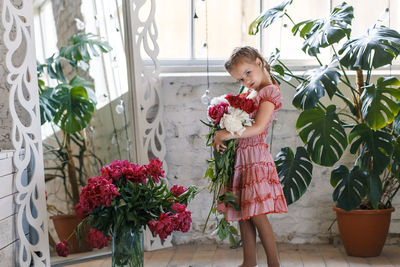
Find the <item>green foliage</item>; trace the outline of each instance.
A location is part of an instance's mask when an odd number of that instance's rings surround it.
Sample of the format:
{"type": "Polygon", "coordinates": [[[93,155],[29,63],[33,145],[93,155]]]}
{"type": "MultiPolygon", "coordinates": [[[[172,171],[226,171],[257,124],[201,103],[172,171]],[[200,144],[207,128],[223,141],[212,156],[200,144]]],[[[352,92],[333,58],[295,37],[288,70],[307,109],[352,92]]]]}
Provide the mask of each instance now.
{"type": "Polygon", "coordinates": [[[336,106],[332,105],[327,107],[326,111],[319,107],[312,109],[303,111],[300,115],[297,121],[296,128],[301,129],[299,134],[304,143],[307,145],[307,152],[311,155],[311,159],[316,163],[325,166],[331,166],[339,160],[347,146],[347,138],[342,123],[336,113],[336,106]]]}
{"type": "Polygon", "coordinates": [[[313,168],[312,163],[304,147],[297,147],[295,156],[293,152],[290,147],[285,147],[276,155],[275,162],[279,176],[281,179],[281,183],[283,187],[283,191],[288,205],[292,204],[299,199],[306,191],[311,181],[313,168]]]}
{"type": "Polygon", "coordinates": [[[312,56],[314,56],[320,53],[319,48],[324,48],[338,42],[345,37],[349,38],[351,30],[350,26],[353,18],[354,18],[353,11],[353,7],[343,2],[343,3],[333,9],[329,17],[320,19],[310,20],[303,21],[295,25],[292,29],[293,34],[295,35],[299,32],[301,38],[305,39],[302,50],[312,56]]]}
{"type": "Polygon", "coordinates": [[[277,18],[280,18],[286,14],[285,10],[286,6],[290,5],[293,1],[294,0],[285,0],[280,4],[267,10],[253,21],[250,25],[249,28],[249,35],[253,35],[257,34],[262,27],[266,28],[272,24],[277,18]]]}
{"type": "Polygon", "coordinates": [[[393,77],[380,77],[377,81],[376,86],[372,84],[365,86],[363,93],[361,96],[362,106],[362,115],[365,120],[367,124],[371,129],[376,130],[380,129],[393,122],[395,116],[399,113],[400,109],[400,103],[393,100],[400,101],[400,82],[397,78],[393,77]],[[389,86],[397,86],[396,88],[392,88],[389,86]]]}
{"type": "Polygon", "coordinates": [[[331,99],[337,91],[337,86],[340,75],[336,68],[335,64],[330,66],[326,65],[319,68],[309,70],[304,73],[306,80],[297,87],[296,90],[297,91],[293,99],[293,105],[298,108],[305,109],[311,109],[315,107],[318,103],[320,99],[325,95],[325,89],[331,99]]]}
{"type": "Polygon", "coordinates": [[[340,61],[342,65],[351,69],[357,69],[370,70],[372,67],[377,68],[392,63],[393,59],[397,57],[400,51],[400,35],[397,31],[381,26],[374,26],[368,30],[366,35],[356,38],[347,41],[339,51],[339,54],[344,54],[340,61]]]}
{"type": "Polygon", "coordinates": [[[366,196],[368,189],[367,190],[368,173],[362,170],[358,166],[354,166],[350,173],[346,166],[340,165],[333,170],[331,174],[331,185],[336,188],[333,193],[333,200],[337,202],[338,207],[347,210],[351,210],[357,208],[360,204],[362,199],[366,196]]]}

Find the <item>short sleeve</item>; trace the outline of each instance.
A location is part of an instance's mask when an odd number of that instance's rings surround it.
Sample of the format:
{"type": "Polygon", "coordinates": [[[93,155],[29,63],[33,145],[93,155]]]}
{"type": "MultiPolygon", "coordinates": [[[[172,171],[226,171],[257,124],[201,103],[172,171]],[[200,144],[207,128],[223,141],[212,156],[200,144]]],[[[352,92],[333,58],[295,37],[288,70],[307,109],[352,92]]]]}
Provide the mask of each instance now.
{"type": "Polygon", "coordinates": [[[267,101],[268,101],[274,104],[275,108],[275,109],[279,109],[282,105],[282,101],[281,97],[280,90],[276,85],[268,85],[260,90],[258,93],[257,98],[259,105],[264,102],[267,101]]]}

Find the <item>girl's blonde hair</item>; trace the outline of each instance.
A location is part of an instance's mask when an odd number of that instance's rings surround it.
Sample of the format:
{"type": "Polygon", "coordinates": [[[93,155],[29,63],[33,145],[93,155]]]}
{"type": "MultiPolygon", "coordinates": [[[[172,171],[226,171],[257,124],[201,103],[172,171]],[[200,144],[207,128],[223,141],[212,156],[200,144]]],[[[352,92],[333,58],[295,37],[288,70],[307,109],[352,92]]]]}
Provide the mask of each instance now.
{"type": "Polygon", "coordinates": [[[244,46],[242,47],[238,47],[233,50],[232,54],[228,60],[224,63],[225,69],[229,72],[231,72],[232,68],[243,60],[251,64],[254,64],[257,58],[261,60],[263,67],[269,74],[273,83],[278,84],[271,74],[271,67],[261,54],[258,51],[258,50],[252,47],[248,46],[244,46]]]}

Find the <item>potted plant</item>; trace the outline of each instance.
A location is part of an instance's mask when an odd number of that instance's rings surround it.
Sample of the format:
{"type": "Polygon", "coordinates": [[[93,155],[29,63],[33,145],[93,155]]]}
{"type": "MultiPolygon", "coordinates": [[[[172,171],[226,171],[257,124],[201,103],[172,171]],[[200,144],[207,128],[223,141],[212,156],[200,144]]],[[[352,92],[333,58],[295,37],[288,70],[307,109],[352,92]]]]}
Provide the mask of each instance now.
{"type": "MultiPolygon", "coordinates": [[[[112,266],[123,266],[138,267],[143,266],[143,231],[146,225],[155,236],[159,235],[162,241],[174,231],[186,232],[190,229],[191,221],[191,212],[186,208],[189,202],[197,194],[197,189],[194,185],[187,188],[174,184],[169,190],[163,180],[164,173],[160,159],[151,159],[148,165],[140,165],[125,161],[116,160],[110,164],[101,168],[101,175],[89,179],[87,185],[80,191],[80,201],[77,206],[77,212],[82,221],[76,229],[79,239],[82,227],[89,226],[90,230],[88,234],[88,241],[96,248],[101,248],[107,245],[112,236],[112,266]]],[[[56,247],[59,255],[68,256],[68,240],[62,240],[56,247]]]]}
{"type": "Polygon", "coordinates": [[[297,89],[292,104],[301,111],[296,124],[305,147],[298,147],[295,154],[289,147],[283,148],[276,158],[276,163],[284,188],[284,193],[289,204],[299,199],[305,192],[312,178],[312,162],[322,166],[334,166],[341,158],[346,148],[350,145],[350,153],[355,155],[353,165],[349,168],[343,165],[336,166],[331,173],[331,185],[335,188],[333,194],[339,229],[347,254],[355,256],[376,256],[380,254],[386,238],[390,222],[390,216],[393,211],[392,200],[400,188],[400,102],[400,81],[394,76],[384,76],[372,79],[375,70],[391,64],[400,52],[400,35],[397,31],[375,23],[364,36],[351,36],[353,7],[344,2],[335,7],[328,17],[295,23],[287,13],[286,7],[291,4],[293,0],[286,0],[279,5],[268,10],[253,21],[250,27],[250,34],[256,34],[262,27],[266,28],[278,18],[286,17],[293,24],[292,33],[304,40],[302,50],[317,61],[320,66],[306,71],[302,76],[295,75],[279,58],[279,53],[275,53],[270,59],[277,79],[297,89]],[[331,61],[324,64],[319,57],[320,51],[324,48],[330,48],[333,54],[331,61]],[[355,71],[356,81],[352,82],[348,76],[355,71]],[[298,85],[294,84],[285,77],[292,77],[298,85]],[[342,102],[345,108],[338,108],[338,102],[342,102]],[[376,221],[383,221],[378,226],[376,221]],[[382,237],[374,237],[376,233],[382,237]]]}
{"type": "MultiPolygon", "coordinates": [[[[81,68],[88,68],[92,56],[99,56],[97,49],[105,53],[109,52],[111,48],[108,43],[100,41],[92,34],[75,33],[69,40],[69,45],[61,47],[58,55],[54,55],[46,59],[44,64],[38,62],[39,104],[40,102],[41,123],[49,122],[53,130],[53,142],[47,141],[43,143],[44,147],[45,171],[45,182],[62,178],[70,209],[79,203],[79,188],[85,185],[87,177],[91,176],[90,166],[101,166],[101,160],[92,153],[88,146],[88,142],[86,138],[86,128],[89,124],[95,110],[96,102],[93,83],[87,78],[81,77],[86,74],[81,68]],[[45,78],[46,73],[49,79],[45,78]]],[[[56,205],[48,204],[48,210],[57,214],[52,217],[56,230],[60,239],[65,239],[69,233],[79,222],[75,214],[62,214],[56,205]]],[[[77,240],[71,242],[71,252],[79,251],[77,240]]]]}

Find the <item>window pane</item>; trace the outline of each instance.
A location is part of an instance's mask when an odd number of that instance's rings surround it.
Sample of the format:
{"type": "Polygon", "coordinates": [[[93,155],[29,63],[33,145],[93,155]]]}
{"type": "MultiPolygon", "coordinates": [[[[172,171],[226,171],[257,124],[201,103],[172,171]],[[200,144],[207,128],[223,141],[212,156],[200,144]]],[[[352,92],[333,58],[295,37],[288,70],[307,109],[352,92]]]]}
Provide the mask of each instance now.
{"type": "MultiPolygon", "coordinates": [[[[257,48],[257,36],[252,36],[248,35],[248,28],[253,19],[258,15],[259,6],[258,1],[252,0],[220,0],[216,1],[207,1],[208,33],[208,47],[209,58],[218,59],[224,59],[228,58],[235,47],[249,45],[257,48]]],[[[206,58],[206,48],[203,46],[206,41],[206,5],[205,1],[199,0],[195,0],[195,10],[198,17],[194,22],[195,40],[194,50],[196,58],[206,58]]]]}
{"type": "MultiPolygon", "coordinates": [[[[265,56],[269,56],[277,47],[281,52],[281,59],[311,59],[308,55],[302,52],[301,48],[304,40],[298,36],[293,36],[291,30],[294,24],[286,17],[276,20],[273,24],[263,31],[263,52],[265,56]]],[[[329,1],[325,0],[310,0],[306,1],[293,1],[293,3],[287,7],[288,13],[295,23],[310,19],[315,19],[325,17],[329,15],[329,1]]],[[[281,3],[283,0],[263,0],[263,7],[264,11],[281,3]]],[[[328,49],[321,49],[320,59],[329,58],[330,53],[328,49]]]]}
{"type": "Polygon", "coordinates": [[[159,55],[159,59],[183,59],[190,58],[190,5],[190,0],[155,0],[156,4],[155,19],[158,31],[158,37],[157,42],[160,48],[159,55]]]}

